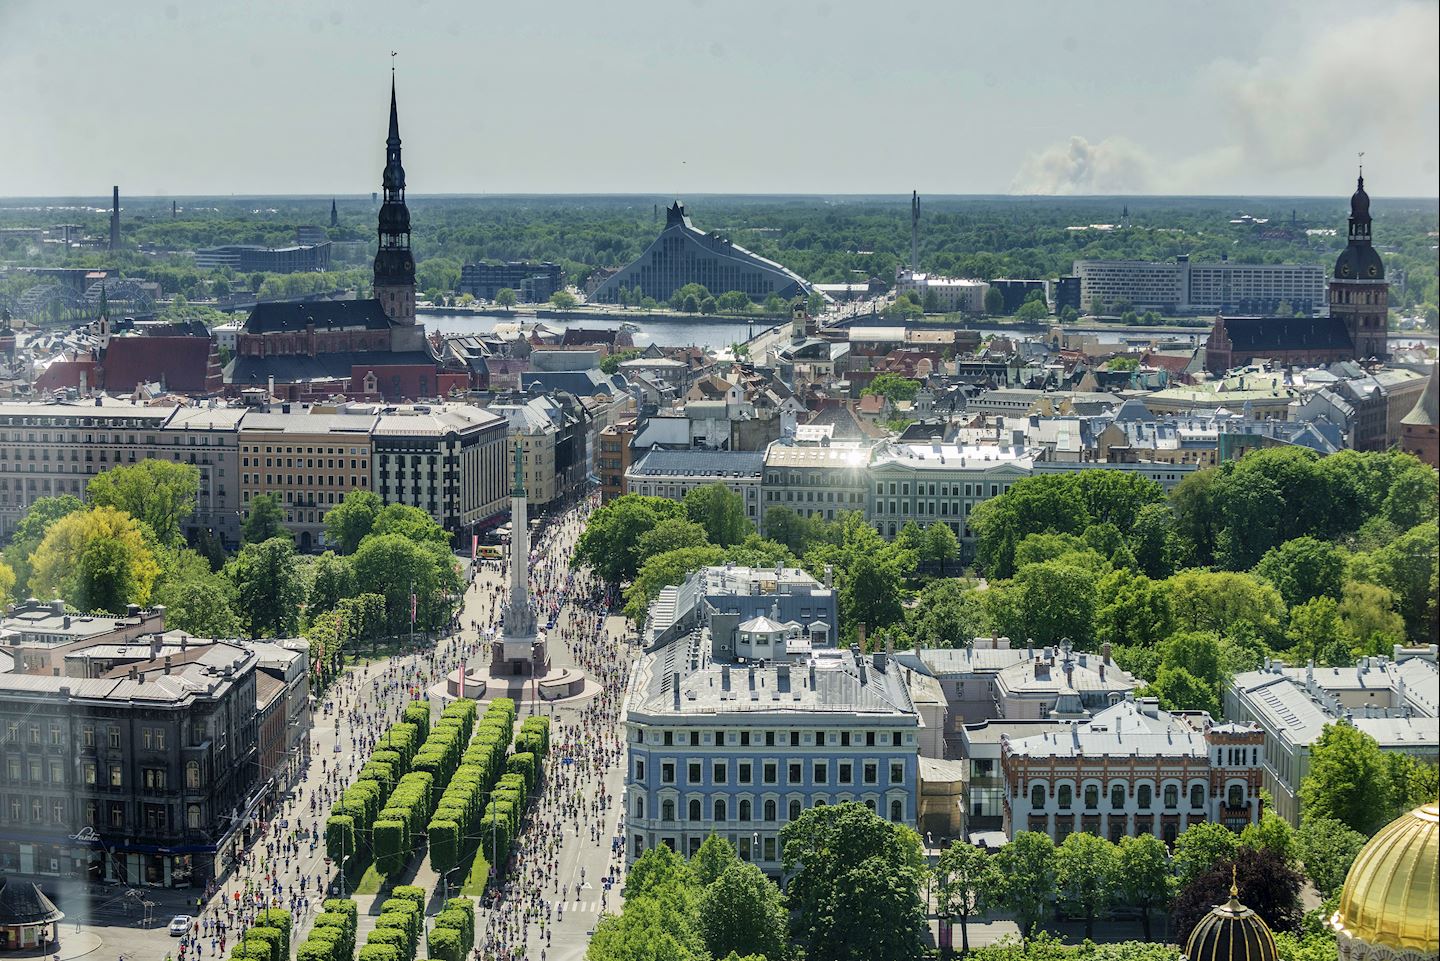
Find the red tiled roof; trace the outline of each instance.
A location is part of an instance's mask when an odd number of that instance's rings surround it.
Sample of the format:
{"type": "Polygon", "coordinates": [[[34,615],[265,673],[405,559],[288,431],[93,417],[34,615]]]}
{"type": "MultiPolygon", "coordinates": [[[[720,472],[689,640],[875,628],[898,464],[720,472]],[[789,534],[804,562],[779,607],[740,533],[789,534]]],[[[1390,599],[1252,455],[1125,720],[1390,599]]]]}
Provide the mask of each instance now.
{"type": "Polygon", "coordinates": [[[86,374],[87,387],[97,387],[96,362],[87,355],[78,355],[52,361],[36,378],[33,389],[38,393],[46,393],[59,389],[80,387],[82,371],[86,374]]]}
{"type": "Polygon", "coordinates": [[[169,390],[193,394],[218,392],[223,386],[217,359],[212,370],[212,341],[208,337],[184,336],[112,337],[103,357],[104,390],[111,392],[132,391],[137,383],[161,382],[169,390]]]}

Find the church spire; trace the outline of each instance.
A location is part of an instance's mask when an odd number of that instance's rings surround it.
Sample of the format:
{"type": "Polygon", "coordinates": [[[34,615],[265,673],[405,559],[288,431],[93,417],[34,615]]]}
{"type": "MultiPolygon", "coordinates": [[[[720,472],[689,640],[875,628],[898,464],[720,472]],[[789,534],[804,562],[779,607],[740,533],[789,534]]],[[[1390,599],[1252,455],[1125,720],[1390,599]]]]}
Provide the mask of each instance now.
{"type": "Polygon", "coordinates": [[[394,69],[392,63],[392,88],[390,104],[389,127],[387,141],[387,146],[398,148],[401,143],[398,126],[398,115],[396,93],[396,87],[394,69]]]}
{"type": "Polygon", "coordinates": [[[382,176],[383,200],[378,219],[378,248],[374,263],[374,284],[377,296],[391,320],[404,326],[415,326],[415,268],[411,247],[410,215],[405,200],[405,174],[402,164],[395,79],[392,66],[392,84],[385,167],[382,176]]]}

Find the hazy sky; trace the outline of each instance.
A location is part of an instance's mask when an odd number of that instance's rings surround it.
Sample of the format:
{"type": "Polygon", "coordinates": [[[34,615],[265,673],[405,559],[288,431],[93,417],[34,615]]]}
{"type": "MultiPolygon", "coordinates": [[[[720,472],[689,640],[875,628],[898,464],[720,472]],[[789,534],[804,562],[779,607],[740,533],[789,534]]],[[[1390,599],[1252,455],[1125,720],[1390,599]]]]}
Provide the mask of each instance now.
{"type": "Polygon", "coordinates": [[[0,0],[0,195],[103,195],[116,182],[126,193],[169,195],[245,193],[364,194],[379,188],[392,48],[396,50],[405,164],[413,193],[612,192],[675,193],[1169,193],[1344,195],[1362,149],[1375,195],[1435,196],[1437,188],[1440,5],[1435,0],[1138,2],[835,0],[322,0],[0,0]]]}

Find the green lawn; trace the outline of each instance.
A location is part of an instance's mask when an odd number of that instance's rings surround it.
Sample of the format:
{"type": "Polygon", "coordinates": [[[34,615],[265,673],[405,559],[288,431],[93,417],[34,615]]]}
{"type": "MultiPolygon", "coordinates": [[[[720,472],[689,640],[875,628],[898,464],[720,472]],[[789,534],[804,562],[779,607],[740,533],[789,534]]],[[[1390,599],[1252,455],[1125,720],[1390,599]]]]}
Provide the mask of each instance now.
{"type": "Polygon", "coordinates": [[[489,872],[489,865],[483,855],[483,848],[477,847],[472,864],[464,882],[459,890],[461,894],[471,896],[479,896],[484,894],[489,872]]]}

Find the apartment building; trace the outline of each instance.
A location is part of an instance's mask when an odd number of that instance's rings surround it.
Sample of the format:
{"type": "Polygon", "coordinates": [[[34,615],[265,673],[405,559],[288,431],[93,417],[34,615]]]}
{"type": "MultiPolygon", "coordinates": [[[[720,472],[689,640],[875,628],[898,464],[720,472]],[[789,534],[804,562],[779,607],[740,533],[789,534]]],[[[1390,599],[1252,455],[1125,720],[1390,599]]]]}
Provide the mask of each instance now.
{"type": "Polygon", "coordinates": [[[1016,481],[1029,476],[1036,459],[1036,451],[1017,446],[971,447],[936,442],[928,444],[908,443],[888,443],[877,446],[868,470],[867,516],[882,535],[892,537],[910,520],[924,526],[938,521],[951,527],[966,551],[973,546],[974,537],[968,525],[969,515],[980,502],[1005,492],[1016,481]]]}
{"type": "Polygon", "coordinates": [[[755,525],[760,525],[761,485],[766,454],[762,451],[730,451],[670,450],[655,448],[646,453],[625,472],[625,491],[629,493],[679,500],[696,488],[720,483],[742,498],[747,518],[755,525]]]}
{"type": "Polygon", "coordinates": [[[814,516],[833,521],[843,511],[865,511],[867,503],[868,469],[871,453],[869,444],[842,442],[812,445],[802,445],[783,440],[771,443],[765,451],[764,466],[763,499],[764,510],[779,506],[806,517],[814,516]]]}
{"type": "Polygon", "coordinates": [[[1115,306],[1128,304],[1130,310],[1154,310],[1170,314],[1209,312],[1273,314],[1283,303],[1299,314],[1325,313],[1328,296],[1324,268],[1312,265],[1217,263],[1191,263],[1188,256],[1179,256],[1174,263],[1127,260],[1076,260],[1072,271],[1079,280],[1082,307],[1088,309],[1099,303],[1102,310],[1113,310],[1115,306]]]}
{"type": "Polygon", "coordinates": [[[507,464],[511,463],[505,418],[484,409],[462,405],[413,406],[383,409],[371,431],[373,479],[372,488],[386,504],[404,504],[424,510],[449,532],[470,532],[508,510],[507,464]]]}
{"type": "Polygon", "coordinates": [[[286,526],[296,534],[297,548],[304,553],[323,544],[324,514],[353,490],[372,490],[372,431],[378,418],[371,406],[331,413],[334,409],[285,404],[278,413],[249,412],[240,423],[241,513],[247,516],[254,497],[264,494],[276,496],[284,510],[286,526]]]}

